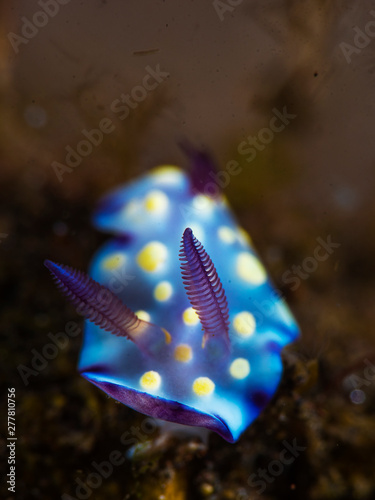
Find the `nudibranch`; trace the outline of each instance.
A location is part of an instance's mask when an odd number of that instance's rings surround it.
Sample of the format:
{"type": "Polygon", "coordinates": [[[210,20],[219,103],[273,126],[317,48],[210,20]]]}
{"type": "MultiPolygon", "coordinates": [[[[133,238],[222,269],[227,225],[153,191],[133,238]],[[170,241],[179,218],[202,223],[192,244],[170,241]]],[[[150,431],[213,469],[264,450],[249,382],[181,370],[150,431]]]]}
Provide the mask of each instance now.
{"type": "MultiPolygon", "coordinates": [[[[208,183],[197,182],[198,176],[174,166],[161,166],[111,194],[103,200],[94,217],[96,226],[102,230],[112,231],[117,235],[99,250],[92,263],[89,276],[67,266],[45,261],[58,285],[86,318],[83,344],[79,364],[81,374],[113,398],[146,415],[186,425],[204,427],[216,432],[229,442],[234,442],[263,409],[276,390],[282,374],[281,349],[299,335],[298,327],[286,304],[276,293],[245,231],[239,227],[223,194],[206,194],[208,183]]],[[[206,161],[204,156],[196,154],[192,162],[206,161]]]]}

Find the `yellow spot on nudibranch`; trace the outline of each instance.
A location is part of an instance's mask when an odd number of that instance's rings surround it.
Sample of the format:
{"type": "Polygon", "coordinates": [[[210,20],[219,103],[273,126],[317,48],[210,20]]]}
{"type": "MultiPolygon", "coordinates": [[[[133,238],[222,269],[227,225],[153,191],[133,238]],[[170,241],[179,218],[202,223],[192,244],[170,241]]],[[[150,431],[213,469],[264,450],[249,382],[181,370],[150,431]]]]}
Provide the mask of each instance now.
{"type": "Polygon", "coordinates": [[[236,240],[236,235],[235,231],[228,226],[220,226],[218,229],[218,235],[220,239],[221,240],[226,243],[231,244],[235,242],[236,240]]]}
{"type": "Polygon", "coordinates": [[[186,344],[181,344],[177,346],[176,347],[174,351],[174,356],[175,360],[181,362],[185,363],[190,361],[192,358],[192,350],[190,346],[186,344]]]}
{"type": "Polygon", "coordinates": [[[213,381],[207,377],[198,377],[194,382],[192,388],[194,393],[198,396],[207,396],[211,395],[215,388],[215,385],[213,381]]]}
{"type": "Polygon", "coordinates": [[[199,323],[199,321],[200,321],[198,316],[194,309],[192,307],[188,307],[183,313],[183,320],[186,325],[195,325],[199,323]]]}
{"type": "Polygon", "coordinates": [[[110,271],[115,270],[119,268],[123,265],[125,261],[125,257],[124,254],[120,253],[115,253],[105,258],[102,262],[102,268],[110,271]]]}
{"type": "Polygon", "coordinates": [[[147,195],[144,201],[144,205],[145,209],[149,212],[158,213],[158,214],[163,212],[167,209],[169,202],[168,198],[165,193],[159,190],[153,190],[147,195]]]}
{"type": "Polygon", "coordinates": [[[159,270],[167,259],[168,255],[168,251],[165,245],[157,241],[152,241],[144,246],[140,251],[137,256],[137,262],[140,267],[144,270],[149,272],[153,272],[159,270]]]}
{"type": "Polygon", "coordinates": [[[245,281],[254,285],[260,285],[264,283],[267,279],[267,275],[265,270],[263,266],[260,262],[258,258],[248,252],[241,252],[237,258],[236,267],[237,273],[239,277],[245,281]]]}
{"type": "Polygon", "coordinates": [[[237,379],[243,379],[247,377],[249,375],[250,371],[250,365],[248,361],[244,358],[236,358],[231,364],[229,370],[231,376],[237,379]]]}
{"type": "Polygon", "coordinates": [[[155,299],[159,301],[164,301],[168,300],[171,296],[173,291],[173,288],[170,282],[166,281],[161,281],[155,288],[153,294],[155,299]]]}
{"type": "Polygon", "coordinates": [[[253,315],[246,311],[238,313],[234,318],[233,323],[234,328],[238,334],[244,337],[250,337],[254,333],[256,325],[255,319],[253,315]]]}
{"type": "Polygon", "coordinates": [[[140,379],[140,384],[143,389],[150,390],[157,390],[160,386],[161,382],[161,378],[158,372],[154,371],[149,371],[144,373],[140,379]]]}
{"type": "Polygon", "coordinates": [[[136,316],[140,319],[147,322],[150,322],[151,320],[150,314],[146,311],[143,310],[139,310],[135,312],[136,316]]]}

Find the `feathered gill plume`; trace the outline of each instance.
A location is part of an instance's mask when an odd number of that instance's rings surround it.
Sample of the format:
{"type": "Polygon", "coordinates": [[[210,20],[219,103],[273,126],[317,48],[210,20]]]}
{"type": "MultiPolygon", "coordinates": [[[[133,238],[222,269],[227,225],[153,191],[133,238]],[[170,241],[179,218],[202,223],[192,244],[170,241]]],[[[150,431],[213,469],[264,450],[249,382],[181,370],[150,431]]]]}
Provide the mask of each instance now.
{"type": "Polygon", "coordinates": [[[47,259],[44,263],[53,276],[56,283],[59,288],[73,304],[76,308],[77,312],[104,330],[118,336],[122,336],[131,340],[144,352],[150,354],[155,346],[156,343],[159,344],[161,339],[165,339],[164,331],[159,327],[138,318],[135,313],[125,306],[119,298],[107,288],[94,280],[84,273],[68,266],[57,264],[47,259]]]}
{"type": "Polygon", "coordinates": [[[190,303],[200,319],[204,332],[204,345],[212,339],[224,341],[227,349],[229,349],[229,338],[228,334],[229,324],[229,316],[227,300],[223,287],[213,263],[200,242],[197,239],[190,228],[186,228],[183,234],[180,251],[181,269],[183,281],[190,303]]]}

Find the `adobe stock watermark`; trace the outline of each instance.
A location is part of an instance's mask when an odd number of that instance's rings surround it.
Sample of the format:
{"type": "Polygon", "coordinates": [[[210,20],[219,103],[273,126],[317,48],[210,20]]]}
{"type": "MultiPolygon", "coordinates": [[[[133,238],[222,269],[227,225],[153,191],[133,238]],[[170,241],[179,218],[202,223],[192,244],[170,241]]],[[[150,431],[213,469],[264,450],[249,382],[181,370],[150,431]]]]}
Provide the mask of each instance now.
{"type": "Polygon", "coordinates": [[[333,242],[331,235],[328,235],[325,242],[321,237],[315,238],[318,244],[315,248],[312,256],[308,256],[303,260],[301,265],[294,265],[288,270],[284,272],[281,278],[284,284],[288,285],[293,292],[300,286],[302,280],[308,279],[310,275],[316,271],[320,262],[326,261],[333,253],[335,249],[339,248],[342,244],[333,242]]]}
{"type": "MultiPolygon", "coordinates": [[[[78,477],[75,478],[75,497],[65,493],[61,496],[61,500],[86,500],[92,495],[93,491],[98,489],[103,483],[103,479],[108,479],[114,471],[114,468],[122,465],[126,461],[125,452],[116,449],[111,452],[106,460],[99,463],[95,461],[91,462],[91,467],[92,471],[88,473],[84,481],[78,477]]],[[[140,427],[131,426],[130,431],[125,431],[120,438],[120,443],[124,446],[135,446],[148,440],[158,427],[155,420],[150,417],[146,417],[142,422],[140,427]]]]}
{"type": "Polygon", "coordinates": [[[216,13],[221,21],[225,20],[224,19],[224,15],[228,12],[231,13],[235,10],[235,6],[236,7],[243,3],[243,0],[228,0],[224,1],[220,0],[213,0],[212,4],[214,8],[216,13]]]}
{"type": "MultiPolygon", "coordinates": [[[[32,357],[30,363],[30,367],[23,364],[18,365],[17,370],[26,387],[28,386],[30,377],[35,377],[48,367],[50,361],[54,360],[58,356],[59,352],[67,347],[70,339],[79,335],[82,330],[75,321],[69,321],[66,324],[63,332],[54,333],[50,332],[46,336],[52,341],[43,346],[40,353],[35,347],[31,351],[32,357]]],[[[116,295],[120,293],[129,285],[129,281],[135,279],[135,275],[128,275],[124,267],[120,267],[111,271],[112,276],[108,280],[107,289],[101,289],[95,298],[97,302],[108,306],[113,299],[112,293],[116,295]]],[[[86,316],[91,307],[85,304],[81,304],[77,309],[77,313],[86,316]]]]}
{"type": "Polygon", "coordinates": [[[61,350],[67,347],[70,338],[75,337],[81,333],[81,329],[75,321],[68,321],[66,324],[63,332],[54,333],[50,332],[46,336],[52,341],[45,344],[40,353],[36,348],[31,349],[32,358],[30,363],[32,367],[21,364],[17,365],[17,370],[26,388],[30,383],[29,378],[33,376],[34,377],[38,375],[45,369],[46,369],[50,361],[55,359],[61,350]]]}
{"type": "Polygon", "coordinates": [[[129,281],[135,280],[136,276],[127,274],[125,267],[121,266],[111,271],[111,276],[108,280],[107,287],[111,292],[115,294],[119,294],[129,285],[129,281]]]}
{"type": "MultiPolygon", "coordinates": [[[[115,131],[116,127],[111,118],[105,117],[100,120],[97,127],[90,130],[84,129],[81,132],[83,138],[76,144],[74,148],[70,145],[65,146],[66,155],[65,162],[52,161],[51,166],[59,182],[63,182],[63,177],[65,173],[70,173],[82,163],[83,159],[89,156],[96,147],[100,146],[105,136],[115,131]]],[[[167,71],[162,71],[158,63],[154,69],[149,65],[145,67],[146,73],[143,78],[141,83],[133,87],[129,94],[122,94],[110,104],[110,109],[116,116],[121,121],[127,118],[132,110],[136,109],[147,97],[153,91],[171,75],[167,71]]]]}
{"type": "Polygon", "coordinates": [[[269,127],[262,128],[258,133],[257,136],[248,136],[247,140],[240,143],[238,149],[239,154],[243,155],[247,155],[246,160],[247,162],[251,162],[256,158],[257,154],[265,149],[265,147],[273,141],[275,135],[285,130],[286,126],[290,124],[291,120],[295,119],[298,115],[288,113],[286,105],[281,112],[275,108],[272,109],[273,116],[270,118],[269,127]]]}
{"type": "MultiPolygon", "coordinates": [[[[375,20],[369,20],[362,30],[359,26],[355,26],[352,28],[355,34],[353,40],[353,44],[342,42],[339,45],[347,63],[350,64],[352,60],[352,54],[360,54],[370,43],[375,36],[375,20]]],[[[375,18],[375,10],[372,10],[368,13],[375,18]]]]}
{"type": "Polygon", "coordinates": [[[295,437],[291,444],[285,440],[282,443],[284,447],[280,453],[278,459],[271,461],[266,468],[258,468],[257,472],[250,475],[247,482],[252,488],[257,488],[256,493],[259,495],[263,493],[267,487],[267,485],[273,483],[277,477],[281,475],[284,471],[286,466],[290,465],[299,457],[300,453],[306,450],[306,446],[299,446],[295,437]]]}
{"type": "MultiPolygon", "coordinates": [[[[237,153],[242,156],[246,156],[245,160],[250,164],[274,139],[275,135],[280,133],[298,116],[288,112],[287,106],[284,106],[281,112],[276,108],[272,108],[272,116],[269,122],[269,126],[260,129],[255,136],[249,136],[237,146],[237,153]]],[[[243,170],[243,166],[236,160],[231,160],[226,163],[225,169],[209,172],[212,181],[205,183],[203,190],[193,190],[193,194],[204,194],[208,199],[204,197],[199,197],[199,202],[195,202],[194,206],[183,204],[179,204],[179,209],[186,221],[193,213],[196,217],[202,211],[206,211],[209,207],[209,198],[219,198],[222,192],[230,183],[231,177],[240,175],[243,170]]]]}
{"type": "MultiPolygon", "coordinates": [[[[318,243],[313,252],[313,256],[306,257],[303,261],[301,265],[294,265],[288,270],[284,272],[281,278],[284,284],[288,285],[292,291],[296,291],[300,285],[302,280],[308,279],[312,273],[316,271],[320,263],[328,259],[341,244],[333,241],[331,235],[328,235],[325,240],[321,237],[315,238],[318,243]]],[[[253,329],[255,324],[259,328],[264,322],[267,319],[280,314],[280,306],[286,305],[285,296],[281,289],[277,288],[272,288],[267,299],[260,301],[255,299],[251,301],[251,315],[243,319],[244,324],[244,328],[253,329]]],[[[233,338],[233,343],[237,340],[233,338]]]]}
{"type": "Polygon", "coordinates": [[[34,38],[39,32],[39,30],[47,25],[51,18],[55,17],[60,10],[60,6],[68,4],[72,0],[40,0],[36,3],[43,9],[35,12],[30,20],[25,16],[21,17],[22,24],[21,29],[21,35],[11,32],[6,35],[15,53],[18,54],[20,50],[20,45],[27,45],[33,37],[34,38]]]}
{"type": "MultiPolygon", "coordinates": [[[[315,248],[312,256],[307,257],[303,260],[302,265],[297,266],[293,265],[290,270],[285,271],[281,278],[284,284],[288,285],[292,291],[296,291],[300,285],[302,280],[308,279],[312,273],[316,271],[320,263],[328,259],[333,254],[335,249],[339,248],[342,244],[333,242],[331,235],[328,235],[324,241],[321,237],[315,239],[319,243],[315,248]]],[[[260,302],[255,299],[252,303],[255,309],[254,316],[258,325],[263,321],[263,317],[270,317],[278,312],[278,305],[281,301],[285,301],[285,297],[281,289],[274,288],[270,299],[265,299],[260,302]]]]}
{"type": "Polygon", "coordinates": [[[108,287],[100,288],[96,296],[90,296],[90,301],[82,301],[76,308],[77,313],[87,318],[91,318],[95,306],[105,307],[106,311],[111,311],[111,303],[114,302],[117,309],[118,305],[117,301],[118,299],[117,295],[128,285],[128,280],[133,280],[136,276],[131,276],[118,270],[113,270],[114,275],[108,282],[108,287]]]}
{"type": "Polygon", "coordinates": [[[351,387],[350,398],[351,402],[358,405],[364,403],[366,399],[366,395],[364,390],[361,388],[367,387],[373,384],[375,380],[375,366],[369,359],[365,358],[363,361],[364,365],[362,377],[353,373],[344,379],[344,386],[350,389],[351,387]]]}

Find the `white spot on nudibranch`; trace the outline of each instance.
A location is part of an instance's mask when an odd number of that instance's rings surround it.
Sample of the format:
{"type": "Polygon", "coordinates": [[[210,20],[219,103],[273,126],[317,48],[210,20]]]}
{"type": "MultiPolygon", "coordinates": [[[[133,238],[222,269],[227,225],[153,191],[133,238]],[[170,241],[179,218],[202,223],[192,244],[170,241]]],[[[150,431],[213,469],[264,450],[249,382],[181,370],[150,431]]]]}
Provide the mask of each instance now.
{"type": "Polygon", "coordinates": [[[244,358],[236,358],[231,364],[229,370],[230,373],[233,378],[239,379],[243,379],[247,377],[249,375],[250,371],[250,366],[249,361],[244,358]]]}
{"type": "Polygon", "coordinates": [[[159,270],[163,265],[167,259],[168,255],[168,251],[165,245],[157,241],[152,241],[145,245],[140,251],[137,255],[137,262],[140,267],[145,271],[152,272],[159,270]]]}
{"type": "Polygon", "coordinates": [[[159,301],[167,301],[171,296],[173,292],[173,288],[170,282],[166,281],[161,281],[163,282],[158,283],[154,290],[153,294],[155,299],[159,301]]]}
{"type": "Polygon", "coordinates": [[[206,195],[202,194],[198,194],[193,198],[193,202],[192,203],[194,208],[202,214],[209,213],[211,213],[215,206],[215,202],[213,199],[206,195]]]}
{"type": "Polygon", "coordinates": [[[139,310],[135,312],[136,316],[140,319],[144,321],[149,322],[151,321],[151,317],[149,313],[147,311],[141,310],[139,310]]]}
{"type": "Polygon", "coordinates": [[[226,243],[231,244],[235,242],[236,240],[236,233],[228,226],[220,226],[218,229],[218,236],[220,240],[226,243]]]}
{"type": "Polygon", "coordinates": [[[148,390],[157,390],[160,386],[161,382],[161,378],[158,372],[154,371],[148,371],[143,374],[139,381],[142,388],[148,390]]]}
{"type": "Polygon", "coordinates": [[[169,202],[168,198],[165,193],[159,190],[151,190],[144,200],[144,206],[146,211],[157,214],[160,214],[166,211],[167,207],[168,209],[169,202]]]}
{"type": "Polygon", "coordinates": [[[198,377],[194,382],[192,388],[194,393],[198,396],[207,396],[211,395],[215,388],[215,384],[214,383],[210,378],[206,377],[198,377]]]}
{"type": "Polygon", "coordinates": [[[244,337],[250,337],[254,333],[256,325],[255,318],[250,312],[244,311],[239,313],[234,317],[233,324],[235,331],[240,335],[244,337]]]}
{"type": "Polygon", "coordinates": [[[257,257],[248,252],[242,252],[237,256],[236,268],[238,276],[245,281],[253,285],[260,285],[266,282],[267,276],[266,272],[263,266],[257,257]]]}
{"type": "Polygon", "coordinates": [[[151,175],[154,176],[155,180],[164,184],[177,184],[181,182],[183,175],[179,167],[171,165],[164,165],[156,168],[151,171],[151,175]]]}
{"type": "Polygon", "coordinates": [[[138,216],[136,215],[139,215],[141,204],[140,205],[140,200],[136,199],[131,199],[123,206],[122,211],[123,217],[125,221],[128,218],[134,218],[138,216]]]}

